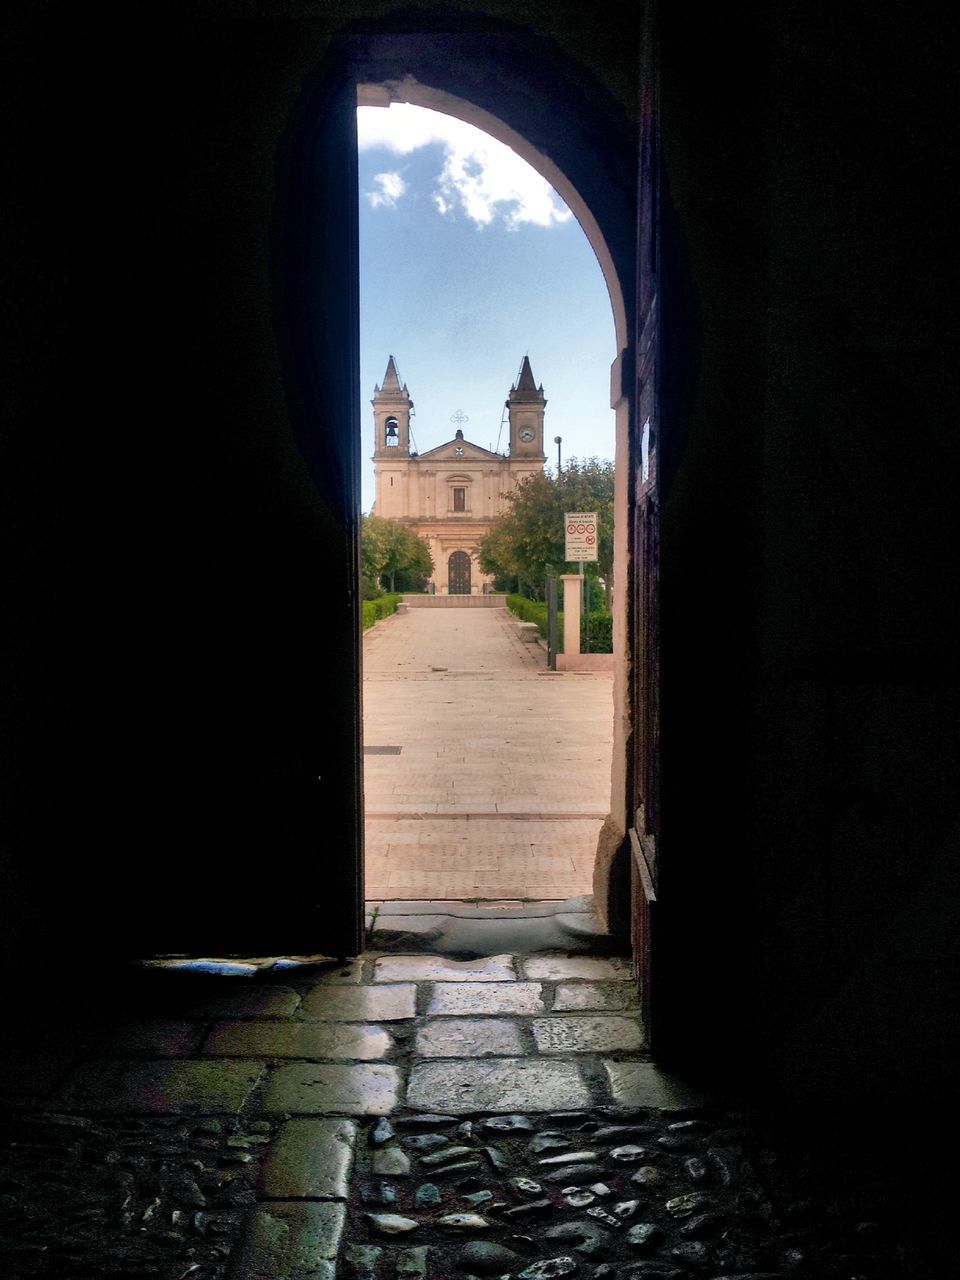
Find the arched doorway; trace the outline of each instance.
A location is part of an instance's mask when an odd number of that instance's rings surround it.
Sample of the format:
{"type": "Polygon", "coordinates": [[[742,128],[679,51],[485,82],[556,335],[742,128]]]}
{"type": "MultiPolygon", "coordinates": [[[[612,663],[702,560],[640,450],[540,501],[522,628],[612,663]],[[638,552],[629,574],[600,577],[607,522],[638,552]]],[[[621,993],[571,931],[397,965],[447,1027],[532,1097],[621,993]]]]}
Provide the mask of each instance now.
{"type": "MultiPolygon", "coordinates": [[[[625,837],[638,812],[631,755],[636,609],[631,518],[634,417],[638,380],[648,379],[656,363],[656,292],[643,322],[645,339],[643,371],[635,362],[636,212],[637,127],[597,83],[586,84],[554,45],[527,34],[408,33],[349,35],[316,75],[288,138],[277,209],[278,333],[287,364],[288,396],[295,429],[313,481],[347,535],[348,553],[330,574],[333,596],[356,594],[359,438],[356,111],[358,99],[374,106],[407,101],[465,119],[513,148],[553,185],[578,218],[595,252],[609,291],[618,351],[611,367],[611,405],[615,410],[618,469],[614,582],[614,740],[609,829],[602,837],[594,882],[596,902],[606,914],[615,898],[624,904],[625,837]],[[615,862],[620,886],[613,892],[615,862]]],[[[341,789],[325,791],[343,837],[331,876],[338,893],[322,895],[324,929],[347,938],[362,923],[363,850],[355,834],[362,824],[358,622],[346,611],[330,623],[342,630],[344,712],[355,747],[356,770],[348,781],[344,764],[315,769],[321,780],[340,778],[341,789]]],[[[339,741],[340,759],[345,760],[347,741],[339,741]]]]}
{"type": "Polygon", "coordinates": [[[448,595],[469,595],[471,591],[471,560],[467,551],[459,550],[451,554],[448,561],[448,595]]]}
{"type": "MultiPolygon", "coordinates": [[[[626,169],[616,176],[607,168],[616,148],[595,150],[559,129],[547,137],[539,114],[548,100],[572,129],[574,117],[591,114],[592,109],[567,82],[563,104],[555,95],[564,75],[549,81],[531,75],[535,62],[519,41],[515,50],[478,44],[465,59],[445,42],[409,57],[410,43],[383,35],[372,41],[360,66],[370,72],[357,85],[357,105],[383,107],[403,103],[435,111],[472,125],[509,147],[549,182],[574,214],[596,257],[608,294],[616,351],[610,370],[610,407],[614,410],[616,474],[613,587],[614,713],[609,817],[597,845],[593,882],[594,900],[607,923],[625,932],[627,916],[636,917],[636,907],[625,906],[624,847],[628,831],[639,821],[646,831],[656,811],[643,806],[652,788],[638,787],[641,777],[635,758],[642,747],[633,731],[638,703],[634,654],[648,650],[633,643],[640,629],[652,633],[649,617],[640,615],[640,605],[656,599],[641,596],[632,577],[634,564],[646,554],[640,546],[631,496],[638,493],[635,405],[643,398],[649,416],[655,392],[659,298],[652,268],[643,273],[645,350],[642,368],[637,367],[634,350],[637,232],[633,177],[629,196],[621,184],[637,163],[637,137],[632,133],[623,157],[626,169]],[[524,63],[526,82],[511,89],[491,69],[516,58],[524,63]]],[[[649,444],[643,490],[645,497],[656,505],[656,436],[648,431],[649,444]]],[[[648,269],[657,257],[648,240],[644,241],[648,269]]],[[[639,697],[642,702],[653,683],[648,678],[639,697]]],[[[655,171],[653,164],[643,175],[648,186],[655,171]]],[[[653,193],[646,206],[653,211],[653,193]]]]}

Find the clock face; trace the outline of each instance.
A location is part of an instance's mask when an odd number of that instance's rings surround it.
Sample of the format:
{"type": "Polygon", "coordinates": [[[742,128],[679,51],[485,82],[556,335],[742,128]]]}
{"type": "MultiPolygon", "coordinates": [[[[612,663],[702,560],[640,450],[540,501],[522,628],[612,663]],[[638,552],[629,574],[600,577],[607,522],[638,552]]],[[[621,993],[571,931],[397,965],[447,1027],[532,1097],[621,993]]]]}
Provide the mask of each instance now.
{"type": "Polygon", "coordinates": [[[534,429],[527,427],[520,431],[519,436],[520,440],[526,443],[533,441],[535,434],[534,429]]]}

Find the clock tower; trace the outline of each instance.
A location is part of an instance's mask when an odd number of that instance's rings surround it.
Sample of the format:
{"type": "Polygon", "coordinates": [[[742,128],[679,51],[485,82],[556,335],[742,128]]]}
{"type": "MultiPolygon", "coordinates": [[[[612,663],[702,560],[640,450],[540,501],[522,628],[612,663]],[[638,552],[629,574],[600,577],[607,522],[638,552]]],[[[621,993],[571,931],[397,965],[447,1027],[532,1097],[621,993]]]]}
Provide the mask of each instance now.
{"type": "Polygon", "coordinates": [[[543,447],[544,415],[546,402],[542,386],[536,387],[528,357],[525,354],[516,385],[512,388],[506,403],[509,419],[510,458],[541,462],[546,459],[543,447]]]}

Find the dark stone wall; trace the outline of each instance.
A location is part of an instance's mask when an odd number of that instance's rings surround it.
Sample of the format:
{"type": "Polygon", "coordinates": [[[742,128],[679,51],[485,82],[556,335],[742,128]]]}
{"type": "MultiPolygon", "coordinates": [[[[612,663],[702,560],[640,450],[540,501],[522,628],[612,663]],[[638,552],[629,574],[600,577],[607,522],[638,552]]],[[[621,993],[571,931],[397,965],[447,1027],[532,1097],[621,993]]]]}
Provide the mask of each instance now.
{"type": "Polygon", "coordinates": [[[21,5],[10,20],[17,24],[8,143],[18,192],[13,229],[4,232],[15,281],[4,297],[14,344],[5,347],[15,397],[3,463],[4,691],[8,696],[3,844],[15,887],[6,898],[4,943],[17,962],[79,946],[111,954],[199,946],[275,946],[303,903],[303,828],[321,880],[339,865],[343,833],[327,818],[343,788],[354,696],[341,635],[329,617],[327,566],[343,560],[344,534],[334,495],[323,493],[294,439],[275,337],[270,254],[278,149],[303,83],[327,48],[324,23],[273,21],[268,9],[241,5],[101,6],[92,15],[67,4],[21,5]]]}
{"type": "MultiPolygon", "coordinates": [[[[691,414],[674,422],[680,461],[665,498],[663,536],[663,873],[669,925],[667,990],[684,1023],[675,1027],[676,1048],[695,1061],[738,1061],[738,1046],[762,1048],[792,1089],[870,1097],[894,1093],[907,1080],[931,1089],[945,1087],[953,1064],[957,901],[957,496],[955,249],[947,204],[958,166],[945,129],[955,95],[948,32],[904,8],[803,4],[716,9],[693,24],[664,5],[662,122],[666,174],[679,225],[672,259],[693,281],[675,327],[700,352],[691,414]]],[[[675,346],[664,358],[683,371],[685,354],[675,346]]]]}
{"type": "MultiPolygon", "coordinates": [[[[321,475],[302,434],[315,403],[289,401],[289,335],[277,321],[277,248],[295,108],[336,32],[353,23],[446,34],[465,25],[531,33],[527,63],[470,91],[508,99],[528,137],[550,138],[528,87],[560,73],[596,103],[581,141],[603,156],[582,194],[621,239],[634,175],[624,114],[636,99],[635,4],[447,5],[182,2],[153,6],[14,3],[5,18],[3,248],[7,256],[1,349],[7,406],[0,429],[0,821],[3,949],[14,972],[32,968],[39,953],[117,956],[158,947],[271,947],[302,920],[304,830],[315,843],[318,885],[335,873],[345,831],[325,820],[349,776],[353,685],[344,679],[343,629],[330,633],[323,572],[332,545],[348,556],[338,483],[321,475]]],[[[671,1054],[713,1072],[755,1050],[790,1087],[891,1094],[911,1083],[937,1089],[949,1075],[956,937],[956,496],[954,251],[944,204],[957,173],[948,135],[954,81],[946,32],[905,6],[662,6],[661,125],[668,200],[664,222],[663,792],[661,846],[664,986],[671,1054]]]]}
{"type": "Polygon", "coordinates": [[[109,956],[160,949],[348,949],[349,938],[329,910],[357,823],[347,821],[355,761],[356,696],[346,595],[350,456],[342,428],[350,410],[350,247],[345,210],[331,208],[356,178],[335,168],[317,180],[325,130],[349,147],[335,94],[337,40],[353,32],[352,54],[372,69],[410,59],[440,84],[487,104],[507,96],[507,110],[535,141],[553,129],[538,92],[589,105],[579,155],[597,154],[600,175],[573,175],[631,259],[634,135],[621,101],[635,98],[635,42],[617,36],[630,5],[610,9],[615,22],[585,28],[579,3],[540,4],[526,24],[509,3],[410,6],[385,3],[233,3],[205,0],[152,6],[102,5],[90,14],[65,3],[15,4],[7,12],[6,154],[12,202],[4,209],[6,373],[11,409],[4,423],[0,552],[5,622],[0,654],[3,748],[4,951],[14,968],[77,945],[109,956]],[[496,75],[475,56],[479,38],[494,40],[496,75]],[[458,63],[448,33],[462,32],[468,52],[458,63]],[[372,37],[392,32],[390,51],[372,37]],[[608,67],[610,87],[592,77],[608,67]]]}

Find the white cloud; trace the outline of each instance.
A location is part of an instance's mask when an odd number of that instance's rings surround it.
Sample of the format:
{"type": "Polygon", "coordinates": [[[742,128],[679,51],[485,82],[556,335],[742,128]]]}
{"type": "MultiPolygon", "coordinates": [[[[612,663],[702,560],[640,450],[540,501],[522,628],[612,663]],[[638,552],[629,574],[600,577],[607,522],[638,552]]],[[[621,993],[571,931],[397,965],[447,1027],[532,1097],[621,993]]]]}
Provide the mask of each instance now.
{"type": "MultiPolygon", "coordinates": [[[[358,108],[358,138],[360,150],[383,148],[404,156],[436,142],[444,146],[444,161],[431,197],[440,214],[446,216],[462,212],[480,228],[499,218],[512,230],[524,222],[546,227],[568,221],[573,215],[546,180],[506,145],[461,120],[409,104],[393,104],[389,109],[368,107],[358,108]]],[[[372,204],[392,207],[396,202],[383,185],[381,192],[367,194],[372,204]]],[[[381,174],[374,181],[391,177],[405,186],[399,174],[381,174]]]]}
{"type": "Polygon", "coordinates": [[[366,197],[373,208],[382,206],[390,208],[395,207],[398,199],[405,193],[407,186],[400,174],[396,172],[385,172],[374,175],[373,181],[380,189],[366,193],[366,197]]]}

